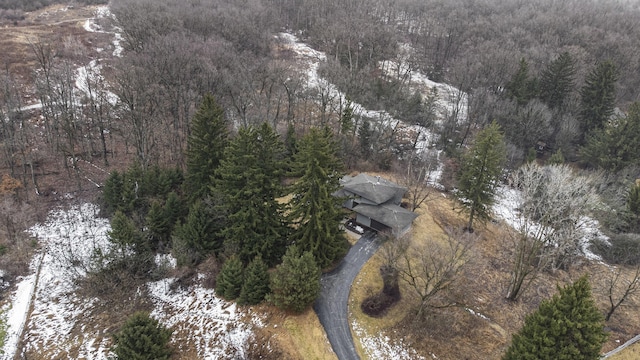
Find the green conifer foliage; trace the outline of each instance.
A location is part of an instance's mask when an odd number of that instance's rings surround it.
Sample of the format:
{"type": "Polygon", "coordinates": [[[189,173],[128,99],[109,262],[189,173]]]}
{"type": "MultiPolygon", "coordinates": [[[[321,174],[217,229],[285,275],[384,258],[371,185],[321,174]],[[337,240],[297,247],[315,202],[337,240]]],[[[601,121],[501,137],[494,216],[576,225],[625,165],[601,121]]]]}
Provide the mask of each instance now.
{"type": "Polygon", "coordinates": [[[114,340],[115,344],[112,350],[115,354],[117,359],[126,360],[168,360],[172,352],[169,346],[169,341],[171,337],[172,331],[164,327],[156,320],[150,317],[148,313],[142,312],[138,312],[131,316],[126,322],[120,331],[114,335],[114,340]]]}
{"type": "Polygon", "coordinates": [[[242,263],[238,257],[234,255],[226,261],[217,277],[215,290],[218,295],[228,300],[234,300],[239,296],[243,285],[244,268],[242,263]]]}
{"type": "Polygon", "coordinates": [[[223,194],[229,213],[227,225],[223,233],[225,237],[225,251],[238,254],[242,261],[247,262],[260,254],[268,265],[275,264],[285,251],[287,243],[287,228],[282,212],[282,205],[275,200],[282,195],[281,180],[285,170],[284,147],[277,134],[268,124],[264,123],[260,128],[242,128],[225,151],[225,155],[217,173],[219,179],[215,190],[223,194]]]}
{"type": "Polygon", "coordinates": [[[580,92],[581,100],[581,108],[579,116],[583,139],[596,129],[602,129],[613,114],[614,110],[616,95],[615,85],[618,79],[618,71],[615,65],[612,61],[608,60],[600,63],[588,74],[585,83],[580,92]]]}
{"type": "Polygon", "coordinates": [[[148,245],[141,233],[136,227],[135,223],[121,211],[116,211],[116,212],[111,220],[111,229],[106,233],[109,239],[119,250],[124,257],[129,249],[138,254],[148,250],[148,245]]]}
{"type": "Polygon", "coordinates": [[[217,252],[221,249],[223,240],[220,236],[221,225],[217,220],[216,214],[203,201],[197,200],[191,207],[185,222],[175,229],[175,236],[181,240],[181,246],[186,247],[181,251],[186,251],[189,255],[190,259],[183,258],[181,264],[196,264],[207,255],[213,252],[217,252]]]}
{"type": "Polygon", "coordinates": [[[539,91],[539,98],[551,109],[561,109],[567,103],[574,85],[574,79],[576,71],[574,61],[568,51],[561,54],[544,69],[541,75],[539,91]]]}
{"type": "Polygon", "coordinates": [[[123,184],[124,180],[122,175],[116,170],[113,170],[109,175],[105,181],[103,188],[103,193],[104,209],[107,216],[111,215],[120,208],[122,200],[123,184]]]}
{"type": "Polygon", "coordinates": [[[241,305],[255,305],[263,301],[269,290],[269,277],[267,265],[266,265],[259,255],[246,267],[244,282],[237,302],[241,305]]]}
{"type": "Polygon", "coordinates": [[[583,276],[574,283],[561,288],[553,298],[542,302],[537,310],[525,318],[525,323],[521,330],[513,336],[512,342],[503,358],[505,360],[539,359],[560,360],[599,360],[601,348],[607,337],[604,331],[604,318],[596,306],[591,296],[591,289],[587,277],[583,276]]]}
{"type": "Polygon", "coordinates": [[[519,64],[519,68],[505,87],[506,93],[509,98],[516,101],[519,106],[525,106],[530,100],[536,96],[537,92],[537,79],[529,77],[529,66],[526,60],[522,58],[519,64]]]}
{"type": "Polygon", "coordinates": [[[286,310],[290,310],[298,313],[303,311],[313,303],[319,294],[320,290],[320,280],[321,270],[315,261],[312,253],[307,251],[301,254],[297,246],[293,245],[288,248],[286,253],[282,259],[282,263],[276,267],[276,269],[272,275],[270,284],[271,292],[267,297],[268,300],[280,308],[286,310]]]}
{"type": "Polygon", "coordinates": [[[172,225],[170,224],[163,207],[159,201],[153,201],[146,218],[147,237],[150,241],[150,245],[152,249],[157,250],[169,241],[172,225]]]}
{"type": "Polygon", "coordinates": [[[557,151],[552,154],[547,163],[549,165],[560,165],[564,164],[565,160],[564,156],[561,149],[558,149],[557,151]]]}
{"type": "Polygon", "coordinates": [[[630,165],[635,165],[640,164],[640,103],[636,102],[630,106],[629,110],[626,116],[615,118],[610,121],[601,129],[595,129],[587,137],[587,141],[580,154],[583,162],[595,167],[602,168],[607,170],[618,171],[630,165]]]}
{"type": "Polygon", "coordinates": [[[205,197],[213,181],[213,178],[222,158],[226,147],[228,143],[228,131],[229,123],[225,120],[224,111],[216,102],[212,95],[208,94],[204,97],[199,109],[192,119],[191,130],[191,134],[188,139],[187,160],[186,191],[189,195],[191,201],[205,197]]]}
{"type": "Polygon", "coordinates": [[[299,150],[294,159],[291,172],[302,177],[292,186],[293,197],[291,201],[290,217],[295,224],[294,239],[302,251],[311,251],[320,267],[326,267],[342,257],[346,252],[348,245],[343,232],[339,226],[342,220],[341,204],[343,200],[331,195],[340,189],[339,179],[343,176],[343,166],[335,152],[337,147],[328,128],[322,129],[311,129],[307,135],[303,137],[299,144],[299,150]]]}
{"type": "Polygon", "coordinates": [[[476,217],[482,220],[488,219],[490,215],[490,209],[494,202],[495,190],[502,173],[502,167],[506,158],[506,152],[502,134],[497,123],[493,123],[481,131],[477,136],[475,143],[468,153],[464,156],[458,180],[458,195],[465,209],[469,212],[468,231],[473,232],[473,222],[476,217]]]}

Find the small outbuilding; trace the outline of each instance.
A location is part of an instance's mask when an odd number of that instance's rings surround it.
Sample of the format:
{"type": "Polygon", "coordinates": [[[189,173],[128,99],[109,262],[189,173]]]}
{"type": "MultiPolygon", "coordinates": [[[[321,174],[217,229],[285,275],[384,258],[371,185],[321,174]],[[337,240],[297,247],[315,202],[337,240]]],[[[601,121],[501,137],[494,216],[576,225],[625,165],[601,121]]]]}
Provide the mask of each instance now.
{"type": "Polygon", "coordinates": [[[404,195],[408,191],[406,188],[379,176],[372,176],[362,173],[354,177],[346,176],[339,180],[343,188],[333,195],[348,198],[342,206],[356,213],[356,223],[379,232],[390,232],[395,235],[399,236],[409,231],[413,221],[418,215],[400,206],[404,195]]]}

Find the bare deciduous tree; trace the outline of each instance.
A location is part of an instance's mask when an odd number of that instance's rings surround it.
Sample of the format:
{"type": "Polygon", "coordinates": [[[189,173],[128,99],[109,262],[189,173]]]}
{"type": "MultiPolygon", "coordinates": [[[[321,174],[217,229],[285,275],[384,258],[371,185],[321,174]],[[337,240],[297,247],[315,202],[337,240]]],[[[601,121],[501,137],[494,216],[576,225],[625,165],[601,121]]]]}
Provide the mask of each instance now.
{"type": "Polygon", "coordinates": [[[611,273],[607,279],[607,296],[609,303],[609,307],[604,319],[608,322],[616,310],[636,294],[640,292],[640,265],[636,265],[632,271],[626,271],[622,266],[610,269],[611,273]]]}
{"type": "Polygon", "coordinates": [[[555,269],[569,266],[582,251],[582,241],[585,235],[586,219],[585,214],[597,204],[597,198],[593,192],[593,178],[589,176],[578,176],[566,165],[537,166],[534,162],[520,168],[514,176],[513,183],[519,192],[513,196],[517,199],[516,207],[515,234],[511,237],[514,241],[515,249],[511,280],[506,297],[511,300],[517,300],[521,293],[535,278],[539,270],[546,268],[555,269]]]}
{"type": "Polygon", "coordinates": [[[413,291],[418,300],[417,317],[423,317],[429,308],[441,308],[455,305],[455,301],[449,298],[447,292],[454,284],[470,257],[475,238],[472,234],[464,233],[457,233],[448,229],[445,236],[429,242],[428,246],[410,246],[399,258],[399,271],[400,277],[413,291]]]}
{"type": "Polygon", "coordinates": [[[438,153],[435,151],[428,151],[425,153],[419,154],[415,152],[405,161],[401,170],[402,174],[399,179],[400,184],[408,189],[408,196],[411,208],[411,211],[415,211],[422,205],[429,200],[433,192],[435,185],[432,178],[437,169],[438,163],[438,153]]]}

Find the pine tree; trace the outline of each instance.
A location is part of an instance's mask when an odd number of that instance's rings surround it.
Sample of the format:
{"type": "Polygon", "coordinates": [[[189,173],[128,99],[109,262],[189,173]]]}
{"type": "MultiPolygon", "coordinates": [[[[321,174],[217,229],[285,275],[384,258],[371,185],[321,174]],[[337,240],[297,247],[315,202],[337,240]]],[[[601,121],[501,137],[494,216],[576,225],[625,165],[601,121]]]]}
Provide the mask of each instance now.
{"type": "Polygon", "coordinates": [[[182,246],[187,247],[181,251],[185,251],[190,255],[191,259],[185,259],[183,254],[181,263],[188,264],[195,264],[212,252],[218,252],[222,247],[223,239],[220,233],[222,229],[225,219],[218,217],[222,214],[215,212],[201,200],[197,200],[190,208],[185,222],[176,228],[174,235],[182,241],[182,246]]]}
{"type": "Polygon", "coordinates": [[[371,150],[373,134],[373,130],[371,129],[371,125],[369,119],[365,118],[362,123],[358,130],[358,136],[360,147],[361,153],[363,158],[368,159],[371,154],[371,150]]]}
{"type": "Polygon", "coordinates": [[[345,135],[352,131],[354,125],[353,122],[353,108],[351,100],[347,100],[346,104],[342,112],[340,120],[340,134],[345,135]]]}
{"type": "Polygon", "coordinates": [[[170,219],[167,218],[163,205],[158,201],[153,201],[146,218],[146,222],[147,236],[150,241],[150,245],[155,251],[163,247],[163,245],[168,243],[171,232],[172,225],[170,223],[170,219]]]}
{"type": "Polygon", "coordinates": [[[458,195],[465,209],[469,211],[468,231],[473,233],[473,222],[476,217],[482,220],[488,219],[490,210],[494,202],[495,189],[499,182],[506,156],[506,152],[502,134],[497,124],[494,122],[479,133],[473,146],[463,159],[458,181],[458,195]]]}
{"type": "Polygon", "coordinates": [[[243,285],[239,295],[238,302],[241,305],[255,305],[263,301],[269,290],[269,277],[267,265],[263,262],[261,257],[257,256],[247,267],[245,271],[245,276],[243,285]]]}
{"type": "Polygon", "coordinates": [[[116,211],[116,212],[111,220],[111,229],[106,233],[109,239],[117,248],[124,258],[131,249],[137,254],[147,251],[149,248],[140,231],[136,227],[135,223],[121,211],[116,211]]]}
{"type": "Polygon", "coordinates": [[[167,195],[166,200],[164,204],[163,210],[164,216],[167,220],[169,227],[168,233],[171,234],[173,231],[176,225],[184,219],[188,213],[188,209],[185,204],[183,200],[174,190],[167,195]]]}
{"type": "Polygon", "coordinates": [[[302,251],[311,251],[320,267],[324,268],[330,265],[345,254],[348,246],[343,232],[339,226],[342,220],[341,205],[342,199],[331,195],[340,189],[339,179],[342,177],[343,167],[335,152],[337,147],[328,128],[322,130],[313,128],[302,138],[299,144],[299,150],[293,161],[292,172],[301,178],[292,187],[293,197],[291,201],[290,217],[295,225],[294,236],[295,241],[302,251]]]}
{"type": "Polygon", "coordinates": [[[516,101],[519,106],[525,106],[530,100],[536,96],[537,90],[537,79],[529,77],[529,66],[527,62],[524,58],[521,58],[518,70],[513,76],[510,81],[506,84],[505,88],[508,99],[509,98],[516,101]]]}
{"type": "Polygon", "coordinates": [[[271,277],[270,287],[271,292],[266,298],[281,309],[297,312],[302,312],[312,304],[319,294],[320,290],[320,279],[321,271],[318,265],[317,265],[311,252],[305,252],[301,255],[297,246],[293,245],[287,249],[287,253],[283,256],[281,264],[277,266],[271,277]]]}
{"type": "Polygon", "coordinates": [[[555,152],[554,152],[547,162],[547,165],[561,165],[565,163],[565,159],[561,149],[559,149],[555,152]]]}
{"type": "Polygon", "coordinates": [[[219,179],[215,189],[222,194],[229,209],[229,219],[223,233],[225,237],[225,251],[237,254],[243,262],[248,262],[257,255],[261,255],[264,261],[269,265],[275,264],[285,251],[287,243],[287,228],[283,215],[283,207],[275,200],[283,194],[280,182],[284,172],[285,166],[283,145],[278,136],[268,124],[264,123],[260,128],[241,128],[226,150],[224,158],[217,172],[219,179]]]}
{"type": "Polygon", "coordinates": [[[188,139],[187,162],[186,190],[191,201],[202,198],[207,194],[223,155],[228,142],[228,131],[229,123],[225,120],[224,111],[216,102],[211,94],[205,95],[198,111],[193,117],[191,127],[191,134],[188,139]]]}
{"type": "Polygon", "coordinates": [[[574,79],[576,71],[574,61],[568,51],[561,54],[544,69],[541,75],[539,90],[539,98],[551,109],[561,109],[566,103],[570,95],[574,85],[574,79]]]}
{"type": "Polygon", "coordinates": [[[526,317],[523,328],[513,336],[512,342],[505,355],[503,360],[528,359],[579,360],[600,359],[600,350],[607,337],[604,331],[604,318],[596,306],[591,296],[591,289],[587,277],[583,276],[574,283],[558,289],[559,293],[553,296],[553,298],[542,302],[537,311],[526,317]]]}
{"type": "Polygon", "coordinates": [[[581,108],[579,116],[583,141],[594,129],[602,129],[613,114],[616,95],[615,85],[618,79],[618,71],[615,65],[612,61],[608,60],[600,63],[588,74],[585,83],[580,92],[581,100],[581,108]]]}
{"type": "Polygon", "coordinates": [[[124,180],[122,175],[116,170],[113,170],[109,175],[105,181],[103,188],[103,193],[104,209],[107,216],[114,214],[116,210],[120,209],[122,200],[123,184],[124,180]]]}
{"type": "Polygon", "coordinates": [[[168,360],[172,353],[169,347],[169,341],[171,337],[172,331],[163,326],[156,320],[150,317],[148,313],[142,312],[138,312],[131,316],[126,322],[120,331],[114,335],[114,340],[115,344],[112,350],[115,354],[117,359],[128,360],[168,360]]]}
{"type": "Polygon", "coordinates": [[[627,166],[640,163],[640,121],[640,103],[636,102],[630,106],[627,116],[619,117],[610,121],[601,129],[595,129],[587,137],[587,141],[580,154],[583,162],[607,170],[618,171],[627,166]]]}
{"type": "Polygon", "coordinates": [[[215,290],[216,294],[228,300],[234,300],[239,296],[243,285],[243,278],[244,274],[243,265],[239,258],[234,255],[226,261],[217,277],[215,290]]]}

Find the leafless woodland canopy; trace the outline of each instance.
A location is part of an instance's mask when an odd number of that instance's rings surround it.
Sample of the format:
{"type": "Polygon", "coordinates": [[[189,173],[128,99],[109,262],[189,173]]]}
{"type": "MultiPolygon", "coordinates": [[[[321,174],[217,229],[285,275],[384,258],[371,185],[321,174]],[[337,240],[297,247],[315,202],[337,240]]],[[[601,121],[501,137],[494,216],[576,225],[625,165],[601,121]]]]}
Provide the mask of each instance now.
{"type": "MultiPolygon", "coordinates": [[[[302,73],[288,61],[292,55],[274,36],[281,32],[291,32],[316,49],[325,52],[328,59],[319,72],[354,100],[371,109],[385,109],[400,120],[425,125],[440,135],[439,148],[451,144],[460,149],[468,142],[469,134],[494,119],[511,115],[515,105],[501,97],[505,85],[518,69],[520,59],[527,59],[530,75],[535,76],[561,54],[567,51],[575,62],[575,83],[561,116],[556,116],[542,103],[532,102],[520,121],[508,121],[514,127],[506,129],[512,167],[519,165],[532,143],[543,137],[551,146],[575,151],[575,118],[579,103],[578,90],[595,64],[611,59],[619,70],[616,105],[623,111],[640,96],[640,26],[640,3],[636,1],[556,0],[476,0],[394,0],[249,0],[245,1],[201,0],[112,0],[109,4],[116,20],[100,19],[103,29],[123,33],[124,56],[100,60],[102,76],[88,77],[83,101],[77,103],[74,73],[87,57],[86,50],[70,36],[51,41],[30,38],[30,58],[35,66],[29,78],[14,75],[6,63],[1,92],[3,170],[22,182],[30,194],[47,192],[39,185],[49,174],[40,167],[47,161],[63,166],[77,192],[87,187],[87,163],[97,164],[109,170],[113,164],[136,160],[144,167],[169,164],[184,167],[184,152],[190,131],[190,121],[204,93],[212,93],[236,126],[269,122],[283,135],[290,124],[298,134],[319,123],[339,129],[344,104],[324,88],[307,89],[302,73]],[[469,94],[469,115],[466,119],[453,112],[436,125],[428,108],[413,109],[415,97],[407,83],[408,70],[423,72],[436,81],[448,83],[469,94]],[[382,76],[378,63],[384,60],[403,60],[408,67],[398,70],[398,80],[382,76]],[[29,118],[30,111],[21,111],[27,93],[42,103],[39,122],[29,118]],[[109,100],[107,90],[119,97],[117,104],[109,100]]],[[[407,149],[389,134],[394,129],[374,128],[371,147],[358,160],[357,141],[346,142],[343,151],[349,165],[369,161],[380,167],[389,167],[389,148],[399,153],[407,149]]],[[[0,5],[10,21],[22,19],[14,14],[48,5],[50,1],[2,1],[0,5]]],[[[75,3],[97,3],[103,1],[79,1],[75,3]]]]}

